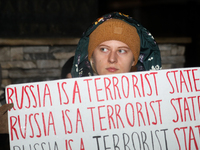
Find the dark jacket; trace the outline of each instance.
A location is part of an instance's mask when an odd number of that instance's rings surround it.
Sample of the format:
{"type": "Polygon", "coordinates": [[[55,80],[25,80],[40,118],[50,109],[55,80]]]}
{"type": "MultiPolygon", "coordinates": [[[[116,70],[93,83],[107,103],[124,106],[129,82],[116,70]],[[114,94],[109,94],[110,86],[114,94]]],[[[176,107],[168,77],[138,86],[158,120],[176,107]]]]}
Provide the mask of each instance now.
{"type": "Polygon", "coordinates": [[[77,46],[77,48],[75,54],[74,60],[71,72],[73,78],[74,77],[92,76],[93,74],[92,68],[89,61],[88,60],[88,51],[89,35],[101,24],[105,21],[112,18],[120,19],[128,23],[136,28],[140,38],[141,47],[140,50],[140,54],[137,65],[136,64],[137,70],[137,71],[154,70],[160,70],[161,68],[161,60],[159,48],[150,32],[139,23],[131,17],[127,15],[118,12],[114,12],[114,13],[104,15],[103,17],[97,19],[83,34],[77,46]]]}

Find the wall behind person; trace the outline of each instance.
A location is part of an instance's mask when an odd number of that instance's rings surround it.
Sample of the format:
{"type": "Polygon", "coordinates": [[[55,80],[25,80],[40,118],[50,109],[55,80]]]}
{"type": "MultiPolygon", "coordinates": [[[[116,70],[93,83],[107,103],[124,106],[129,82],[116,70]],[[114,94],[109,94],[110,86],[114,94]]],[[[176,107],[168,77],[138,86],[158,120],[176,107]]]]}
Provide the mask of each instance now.
{"type": "Polygon", "coordinates": [[[61,71],[62,67],[67,60],[72,56],[73,56],[75,52],[76,46],[71,45],[69,46],[8,46],[0,47],[0,62],[2,69],[2,78],[3,78],[2,82],[3,86],[4,86],[15,83],[23,83],[27,82],[44,81],[50,80],[59,79],[61,75],[61,71]]]}
{"type": "MultiPolygon", "coordinates": [[[[59,46],[0,46],[0,62],[2,69],[2,86],[4,87],[10,84],[30,82],[43,81],[58,79],[60,79],[61,75],[61,71],[64,64],[70,57],[74,55],[76,47],[76,45],[68,45],[62,46],[63,45],[59,46]]],[[[184,55],[185,51],[185,44],[175,44],[177,43],[169,44],[161,43],[158,44],[161,51],[161,55],[163,67],[163,69],[167,69],[174,68],[184,67],[185,59],[184,55]]]]}

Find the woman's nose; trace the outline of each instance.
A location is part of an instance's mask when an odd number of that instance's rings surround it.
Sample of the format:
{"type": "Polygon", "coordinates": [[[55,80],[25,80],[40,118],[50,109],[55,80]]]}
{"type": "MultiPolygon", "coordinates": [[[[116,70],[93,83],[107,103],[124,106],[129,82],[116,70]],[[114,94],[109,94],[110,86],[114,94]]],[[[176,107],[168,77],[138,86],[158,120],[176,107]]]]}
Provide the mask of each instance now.
{"type": "Polygon", "coordinates": [[[117,54],[115,52],[111,51],[109,55],[108,60],[110,63],[116,63],[117,61],[117,54]]]}

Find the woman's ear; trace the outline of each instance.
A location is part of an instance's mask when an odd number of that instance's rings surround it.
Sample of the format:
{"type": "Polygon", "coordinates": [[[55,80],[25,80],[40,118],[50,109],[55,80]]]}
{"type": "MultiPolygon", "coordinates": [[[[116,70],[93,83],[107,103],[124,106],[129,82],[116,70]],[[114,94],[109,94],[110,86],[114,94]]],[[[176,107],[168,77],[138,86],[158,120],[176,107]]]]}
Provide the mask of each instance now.
{"type": "Polygon", "coordinates": [[[134,66],[134,62],[133,61],[132,66],[134,66]]]}
{"type": "Polygon", "coordinates": [[[90,61],[91,66],[94,62],[93,61],[93,57],[92,58],[91,56],[90,61]]]}
{"type": "Polygon", "coordinates": [[[133,60],[132,65],[133,67],[135,64],[135,60],[133,60]]]}
{"type": "Polygon", "coordinates": [[[92,67],[94,71],[94,60],[92,56],[90,59],[90,64],[92,67]]]}
{"type": "Polygon", "coordinates": [[[94,73],[96,73],[96,70],[94,66],[94,61],[92,56],[90,59],[90,64],[94,73]]]}

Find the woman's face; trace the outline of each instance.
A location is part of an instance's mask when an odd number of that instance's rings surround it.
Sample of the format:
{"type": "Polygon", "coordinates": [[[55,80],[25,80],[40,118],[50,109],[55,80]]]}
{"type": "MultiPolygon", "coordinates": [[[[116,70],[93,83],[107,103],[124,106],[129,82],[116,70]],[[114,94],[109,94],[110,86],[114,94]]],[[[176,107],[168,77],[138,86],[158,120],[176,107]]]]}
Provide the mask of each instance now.
{"type": "Polygon", "coordinates": [[[114,40],[111,40],[103,42],[96,47],[91,58],[91,62],[98,75],[114,74],[119,73],[126,73],[130,71],[132,66],[134,65],[134,59],[133,54],[128,45],[120,41],[114,40]]]}

